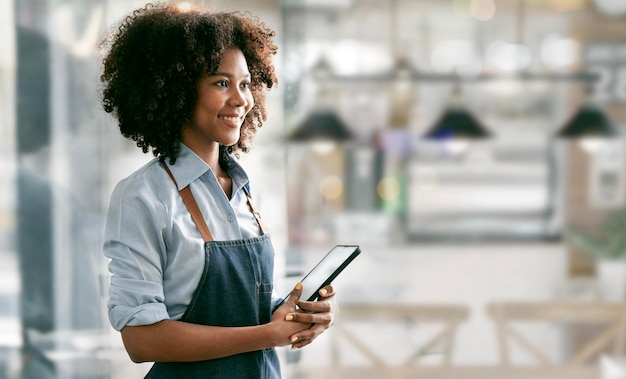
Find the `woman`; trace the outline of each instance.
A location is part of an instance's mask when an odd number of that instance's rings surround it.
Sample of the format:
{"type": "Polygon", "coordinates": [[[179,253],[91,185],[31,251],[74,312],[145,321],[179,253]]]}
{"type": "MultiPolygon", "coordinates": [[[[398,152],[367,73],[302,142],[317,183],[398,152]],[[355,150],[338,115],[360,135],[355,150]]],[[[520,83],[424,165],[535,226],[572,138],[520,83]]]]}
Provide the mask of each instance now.
{"type": "Polygon", "coordinates": [[[121,133],[134,141],[145,152],[152,151],[156,158],[116,185],[112,195],[105,234],[104,252],[110,260],[111,273],[109,315],[113,327],[120,331],[126,349],[134,362],[155,361],[146,378],[280,378],[280,368],[274,347],[292,344],[292,349],[306,346],[332,324],[335,305],[333,286],[322,288],[318,302],[300,302],[301,285],[297,284],[288,300],[272,299],[273,252],[269,237],[251,199],[247,175],[235,159],[240,152],[248,152],[254,134],[265,118],[264,91],[277,83],[271,60],[277,49],[272,40],[274,33],[257,20],[235,13],[215,13],[194,9],[181,9],[174,5],[149,5],[132,13],[104,41],[108,51],[103,62],[103,107],[118,118],[121,133]]]}

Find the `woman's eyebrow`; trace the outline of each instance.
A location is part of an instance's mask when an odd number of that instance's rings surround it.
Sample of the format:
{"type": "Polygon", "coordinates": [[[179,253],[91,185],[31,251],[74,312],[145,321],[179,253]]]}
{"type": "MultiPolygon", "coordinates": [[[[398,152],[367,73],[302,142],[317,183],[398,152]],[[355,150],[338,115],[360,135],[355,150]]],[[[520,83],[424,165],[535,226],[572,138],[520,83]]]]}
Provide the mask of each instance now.
{"type": "MultiPolygon", "coordinates": [[[[235,75],[231,73],[227,72],[216,72],[209,75],[212,76],[224,76],[230,78],[236,77],[235,76],[235,75]]],[[[242,76],[245,78],[249,78],[250,76],[250,74],[248,73],[242,76]]]]}

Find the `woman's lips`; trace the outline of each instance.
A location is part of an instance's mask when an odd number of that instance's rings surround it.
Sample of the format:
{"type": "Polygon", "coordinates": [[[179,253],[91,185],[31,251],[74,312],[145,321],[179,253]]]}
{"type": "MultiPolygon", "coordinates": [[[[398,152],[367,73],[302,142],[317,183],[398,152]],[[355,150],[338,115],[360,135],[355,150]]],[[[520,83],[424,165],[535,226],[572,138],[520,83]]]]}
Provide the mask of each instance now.
{"type": "Polygon", "coordinates": [[[220,119],[234,126],[239,127],[241,124],[243,120],[243,117],[239,116],[224,116],[220,115],[219,118],[220,119]]]}

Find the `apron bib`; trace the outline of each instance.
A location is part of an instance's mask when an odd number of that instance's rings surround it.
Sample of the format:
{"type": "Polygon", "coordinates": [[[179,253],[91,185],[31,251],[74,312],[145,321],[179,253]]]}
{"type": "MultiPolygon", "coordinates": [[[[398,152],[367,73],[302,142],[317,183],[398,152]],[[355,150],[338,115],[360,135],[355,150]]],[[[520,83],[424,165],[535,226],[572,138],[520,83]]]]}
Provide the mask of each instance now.
{"type": "MultiPolygon", "coordinates": [[[[274,252],[270,239],[251,200],[249,193],[245,190],[249,205],[256,218],[264,234],[260,237],[228,241],[214,241],[189,188],[185,187],[180,193],[196,224],[204,240],[205,257],[203,273],[189,305],[181,321],[199,324],[226,327],[234,327],[258,325],[268,323],[272,313],[272,303],[274,252]]],[[[275,349],[265,349],[212,360],[193,362],[156,362],[144,379],[193,379],[208,378],[231,379],[273,379],[280,378],[280,364],[275,349]]],[[[174,179],[168,167],[163,164],[170,177],[174,179]]]]}

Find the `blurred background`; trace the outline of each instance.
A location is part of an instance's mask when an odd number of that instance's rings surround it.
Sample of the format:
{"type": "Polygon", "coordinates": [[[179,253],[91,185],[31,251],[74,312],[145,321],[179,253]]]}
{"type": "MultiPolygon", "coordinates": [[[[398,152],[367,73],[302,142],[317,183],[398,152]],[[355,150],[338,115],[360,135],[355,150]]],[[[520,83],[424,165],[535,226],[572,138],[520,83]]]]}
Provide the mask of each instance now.
{"type": "MultiPolygon", "coordinates": [[[[626,2],[622,0],[219,0],[202,2],[220,9],[250,11],[277,32],[279,86],[268,94],[268,119],[256,138],[254,151],[240,159],[253,180],[276,247],[276,290],[284,294],[335,244],[359,244],[363,252],[335,283],[342,312],[336,326],[303,350],[279,349],[285,378],[625,378],[626,195],[623,129],[626,123],[626,2]]],[[[3,0],[0,7],[0,378],[141,378],[151,364],[132,364],[106,317],[108,270],[100,248],[110,193],[115,184],[152,158],[121,137],[115,121],[99,105],[101,52],[96,47],[106,30],[146,1],[112,0],[3,0]]]]}

